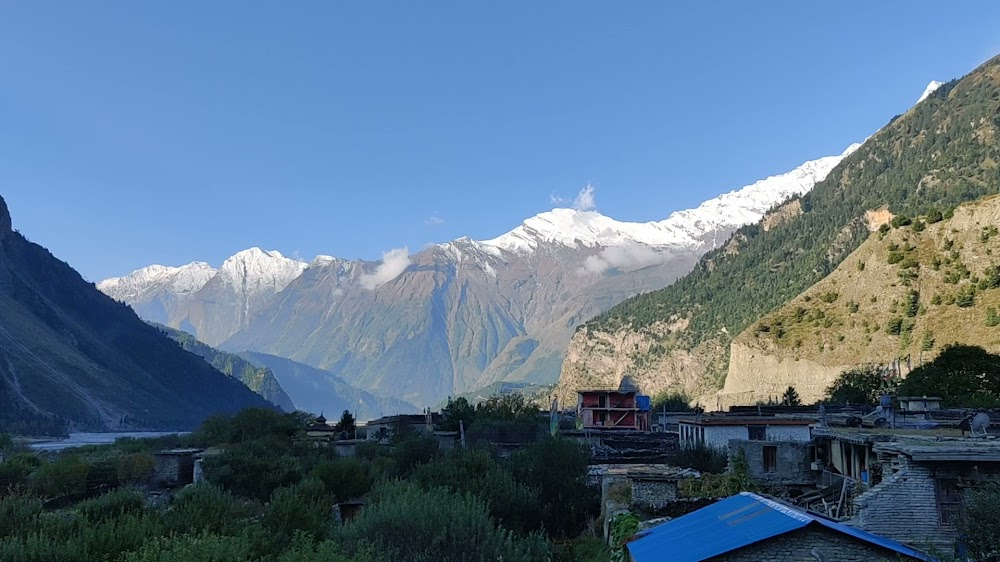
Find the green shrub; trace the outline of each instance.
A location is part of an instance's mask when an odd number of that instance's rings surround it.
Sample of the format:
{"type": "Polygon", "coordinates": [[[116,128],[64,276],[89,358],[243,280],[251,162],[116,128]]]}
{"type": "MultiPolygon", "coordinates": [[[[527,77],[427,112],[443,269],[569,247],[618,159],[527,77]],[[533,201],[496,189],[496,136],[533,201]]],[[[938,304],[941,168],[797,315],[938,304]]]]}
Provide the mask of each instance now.
{"type": "Polygon", "coordinates": [[[153,455],[145,452],[137,452],[139,453],[126,454],[119,457],[116,462],[116,471],[118,482],[123,485],[144,483],[151,477],[155,466],[155,459],[153,455]]]}
{"type": "Polygon", "coordinates": [[[371,480],[366,465],[354,458],[342,458],[337,460],[319,462],[312,470],[311,476],[319,479],[324,485],[326,490],[330,491],[338,502],[346,501],[364,496],[371,487],[371,480]]]}
{"type": "Polygon", "coordinates": [[[22,453],[7,458],[4,462],[0,462],[0,496],[8,492],[14,491],[27,485],[29,476],[42,462],[36,455],[28,453],[22,453]]]}
{"type": "Polygon", "coordinates": [[[31,485],[33,490],[40,495],[48,499],[57,499],[82,495],[86,492],[87,484],[87,477],[91,467],[80,458],[73,456],[65,456],[54,461],[42,465],[31,475],[31,485]]]}
{"type": "Polygon", "coordinates": [[[16,493],[0,498],[0,538],[21,534],[36,527],[38,518],[42,508],[42,501],[37,497],[20,493],[16,493]]]}
{"type": "Polygon", "coordinates": [[[206,484],[192,487],[180,491],[164,515],[168,530],[177,533],[198,533],[234,535],[252,518],[261,512],[262,508],[258,503],[237,498],[230,493],[215,486],[206,484]]]}
{"type": "Polygon", "coordinates": [[[413,484],[396,483],[379,486],[374,493],[374,501],[337,532],[339,541],[349,553],[357,553],[373,547],[390,559],[399,562],[427,562],[443,560],[474,560],[535,561],[548,559],[551,555],[547,542],[539,535],[519,537],[495,524],[490,518],[483,502],[470,495],[459,495],[442,488],[424,490],[413,484]]]}
{"type": "Polygon", "coordinates": [[[599,497],[598,492],[585,484],[590,451],[573,441],[560,438],[550,438],[542,442],[531,444],[515,452],[507,464],[516,480],[536,492],[541,510],[544,528],[552,538],[576,537],[583,530],[589,516],[599,510],[599,497]]]}
{"type": "Polygon", "coordinates": [[[199,561],[222,562],[244,562],[255,559],[251,544],[245,537],[234,537],[205,534],[183,535],[161,538],[144,546],[136,552],[129,553],[121,558],[121,562],[190,562],[199,561]]]}
{"type": "Polygon", "coordinates": [[[82,502],[77,505],[77,510],[86,521],[93,524],[118,518],[126,514],[142,512],[145,506],[145,500],[141,493],[133,489],[119,489],[82,502]]]}
{"type": "Polygon", "coordinates": [[[319,539],[325,538],[331,529],[333,500],[321,481],[317,478],[308,478],[298,483],[275,490],[263,514],[262,521],[265,528],[273,533],[290,541],[295,531],[301,531],[319,539]]]}
{"type": "Polygon", "coordinates": [[[467,449],[454,451],[418,467],[410,479],[426,489],[445,487],[457,493],[471,493],[485,502],[492,517],[506,528],[518,532],[538,530],[541,525],[542,515],[536,494],[527,486],[516,481],[510,471],[496,461],[485,449],[467,449]]]}

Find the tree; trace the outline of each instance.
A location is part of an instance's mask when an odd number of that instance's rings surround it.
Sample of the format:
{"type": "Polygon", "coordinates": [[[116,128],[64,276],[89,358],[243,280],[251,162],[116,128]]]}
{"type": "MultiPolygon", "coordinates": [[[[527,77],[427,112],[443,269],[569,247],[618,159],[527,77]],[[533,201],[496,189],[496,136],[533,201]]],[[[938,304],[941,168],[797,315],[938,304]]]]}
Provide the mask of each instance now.
{"type": "Polygon", "coordinates": [[[784,393],[782,397],[782,404],[789,406],[801,406],[802,402],[796,390],[793,386],[789,386],[784,393]]]}
{"type": "Polygon", "coordinates": [[[945,347],[937,358],[913,370],[900,385],[900,392],[909,395],[941,396],[946,406],[983,406],[1000,404],[1000,356],[991,354],[977,346],[957,345],[953,344],[945,347]]]}
{"type": "Polygon", "coordinates": [[[334,426],[335,431],[345,433],[350,437],[354,435],[356,428],[356,424],[354,416],[352,415],[350,411],[345,409],[342,414],[340,419],[334,426]]]}
{"type": "Polygon", "coordinates": [[[675,412],[685,412],[694,411],[690,404],[690,398],[682,392],[676,392],[664,391],[657,395],[653,400],[653,410],[658,411],[664,410],[675,412]]]}
{"type": "Polygon", "coordinates": [[[969,560],[996,560],[996,555],[1000,550],[1000,512],[996,508],[1000,503],[1000,480],[991,480],[966,490],[963,501],[961,514],[958,523],[959,534],[968,551],[969,560]]]}
{"type": "Polygon", "coordinates": [[[476,416],[476,411],[466,398],[462,397],[453,400],[449,397],[447,404],[442,410],[441,421],[437,424],[439,429],[443,431],[459,431],[460,427],[460,422],[464,422],[464,427],[468,430],[476,416]]]}
{"type": "Polygon", "coordinates": [[[827,390],[827,397],[829,401],[836,403],[872,404],[878,402],[879,398],[883,393],[887,392],[895,381],[886,367],[875,364],[864,364],[848,370],[842,373],[827,390]]]}
{"type": "Polygon", "coordinates": [[[521,394],[517,393],[513,393],[505,395],[494,396],[479,404],[476,409],[476,418],[483,419],[509,421],[519,421],[527,419],[534,421],[539,411],[537,407],[521,394]]]}

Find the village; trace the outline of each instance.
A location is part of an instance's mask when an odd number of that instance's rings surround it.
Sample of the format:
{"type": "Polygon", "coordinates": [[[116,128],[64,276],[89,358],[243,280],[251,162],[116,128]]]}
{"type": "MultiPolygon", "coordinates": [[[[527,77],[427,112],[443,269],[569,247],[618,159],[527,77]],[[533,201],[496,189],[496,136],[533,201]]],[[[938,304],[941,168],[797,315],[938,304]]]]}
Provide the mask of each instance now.
{"type": "MultiPolygon", "coordinates": [[[[960,541],[955,524],[964,490],[1000,474],[1000,442],[991,431],[987,412],[968,409],[942,409],[940,397],[883,396],[878,406],[813,406],[764,405],[732,407],[726,412],[651,410],[651,401],[626,377],[619,388],[580,390],[575,410],[538,414],[548,419],[550,432],[590,447],[589,483],[600,488],[604,539],[613,546],[617,540],[632,561],[883,560],[938,560],[953,556],[960,541]],[[722,452],[725,466],[720,475],[708,473],[697,451],[722,452]]],[[[359,439],[337,434],[321,417],[308,434],[347,455],[358,442],[382,439],[403,428],[434,434],[442,448],[471,446],[465,431],[439,431],[441,414],[428,411],[424,415],[394,416],[373,420],[358,430],[359,439]]],[[[337,508],[338,513],[354,513],[364,506],[361,499],[337,508]]],[[[524,443],[515,440],[491,443],[502,450],[515,450],[524,443]]]]}

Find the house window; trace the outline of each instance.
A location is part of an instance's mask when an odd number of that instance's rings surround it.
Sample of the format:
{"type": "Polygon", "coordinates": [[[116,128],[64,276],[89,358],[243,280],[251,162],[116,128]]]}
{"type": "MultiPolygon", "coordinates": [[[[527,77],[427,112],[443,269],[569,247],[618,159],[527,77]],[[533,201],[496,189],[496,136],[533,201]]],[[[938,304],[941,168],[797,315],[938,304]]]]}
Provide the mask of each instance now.
{"type": "Polygon", "coordinates": [[[598,407],[601,408],[607,408],[608,406],[608,396],[603,394],[598,396],[598,407]]]}
{"type": "Polygon", "coordinates": [[[765,472],[776,472],[777,468],[777,446],[763,446],[763,463],[765,472]]]}
{"type": "Polygon", "coordinates": [[[962,492],[958,485],[958,479],[935,479],[936,502],[938,508],[940,525],[944,527],[952,527],[959,514],[962,502],[962,492]]]}
{"type": "Polygon", "coordinates": [[[755,440],[762,441],[766,440],[766,426],[748,426],[748,430],[749,440],[755,440]]]}
{"type": "Polygon", "coordinates": [[[602,426],[606,424],[607,418],[607,412],[601,411],[597,411],[599,412],[595,412],[595,419],[596,425],[600,425],[602,426]]]}

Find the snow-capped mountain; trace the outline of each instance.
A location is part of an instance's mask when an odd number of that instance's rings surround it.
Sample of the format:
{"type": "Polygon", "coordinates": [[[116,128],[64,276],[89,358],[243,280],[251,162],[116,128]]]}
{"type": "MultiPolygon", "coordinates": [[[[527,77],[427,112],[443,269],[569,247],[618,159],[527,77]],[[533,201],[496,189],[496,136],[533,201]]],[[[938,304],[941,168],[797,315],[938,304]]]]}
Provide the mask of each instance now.
{"type": "Polygon", "coordinates": [[[918,104],[928,97],[944,84],[943,82],[935,81],[931,81],[925,89],[917,101],[918,104]]]}
{"type": "Polygon", "coordinates": [[[98,289],[116,299],[129,303],[144,319],[195,333],[199,339],[210,345],[217,345],[234,333],[264,304],[303,272],[309,264],[285,257],[278,251],[266,251],[255,247],[237,253],[224,261],[220,268],[216,269],[203,262],[195,262],[179,267],[152,265],[123,276],[103,281],[97,285],[98,289]]]}
{"type": "Polygon", "coordinates": [[[838,163],[861,145],[856,143],[848,147],[842,154],[809,161],[789,172],[764,179],[706,201],[694,209],[676,211],[663,221],[639,223],[617,221],[594,211],[579,211],[571,209],[557,209],[534,216],[513,230],[481,244],[513,252],[530,252],[545,244],[557,244],[573,248],[578,246],[595,247],[641,245],[691,250],[703,249],[707,243],[712,249],[723,241],[728,233],[720,240],[718,234],[760,220],[768,210],[792,196],[805,194],[818,182],[823,180],[838,163]]]}
{"type": "Polygon", "coordinates": [[[663,221],[640,223],[618,221],[591,210],[553,209],[530,218],[502,236],[482,241],[463,238],[430,247],[410,256],[403,250],[388,251],[380,262],[352,261],[319,255],[308,264],[253,247],[226,260],[217,271],[204,264],[172,268],[155,266],[100,284],[102,290],[133,305],[142,317],[193,333],[202,341],[232,351],[250,350],[284,357],[336,373],[352,384],[376,394],[404,399],[419,406],[434,405],[447,396],[469,391],[502,379],[555,382],[574,327],[631,295],[664,287],[689,271],[704,253],[719,246],[740,226],[757,221],[787,198],[807,192],[858,146],[853,145],[839,155],[812,160],[787,173],[770,177],[707,201],[696,208],[672,213],[663,221]]]}

